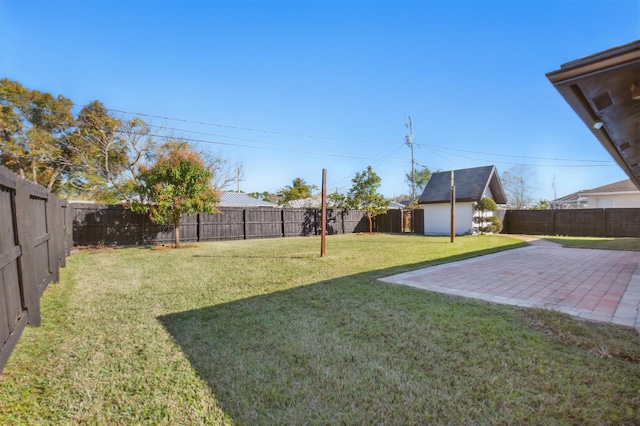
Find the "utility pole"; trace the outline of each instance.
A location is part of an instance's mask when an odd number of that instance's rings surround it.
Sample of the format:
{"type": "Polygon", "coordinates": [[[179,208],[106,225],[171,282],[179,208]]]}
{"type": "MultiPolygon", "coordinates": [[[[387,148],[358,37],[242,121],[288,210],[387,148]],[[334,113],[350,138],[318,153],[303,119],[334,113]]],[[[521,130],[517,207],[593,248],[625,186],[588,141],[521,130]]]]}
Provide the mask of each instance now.
{"type": "Polygon", "coordinates": [[[409,123],[404,125],[409,128],[409,135],[405,135],[405,141],[408,146],[410,146],[411,150],[411,194],[412,202],[415,201],[415,172],[414,151],[413,136],[412,121],[411,116],[408,116],[409,120],[409,123]]]}
{"type": "Polygon", "coordinates": [[[239,194],[241,190],[240,187],[240,183],[243,179],[243,172],[244,172],[242,163],[237,166],[237,191],[239,194]]]}

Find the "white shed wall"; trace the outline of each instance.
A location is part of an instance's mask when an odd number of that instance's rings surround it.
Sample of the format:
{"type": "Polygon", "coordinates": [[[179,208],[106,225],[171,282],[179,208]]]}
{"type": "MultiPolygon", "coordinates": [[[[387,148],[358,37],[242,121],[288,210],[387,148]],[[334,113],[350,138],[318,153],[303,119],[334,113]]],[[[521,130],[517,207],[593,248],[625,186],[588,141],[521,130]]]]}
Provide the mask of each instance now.
{"type": "MultiPolygon", "coordinates": [[[[450,219],[451,207],[449,203],[443,203],[441,204],[428,204],[424,205],[424,223],[425,235],[450,235],[450,219]]],[[[458,201],[455,206],[455,233],[459,235],[472,233],[473,225],[473,215],[474,211],[472,202],[463,203],[458,201]]]]}

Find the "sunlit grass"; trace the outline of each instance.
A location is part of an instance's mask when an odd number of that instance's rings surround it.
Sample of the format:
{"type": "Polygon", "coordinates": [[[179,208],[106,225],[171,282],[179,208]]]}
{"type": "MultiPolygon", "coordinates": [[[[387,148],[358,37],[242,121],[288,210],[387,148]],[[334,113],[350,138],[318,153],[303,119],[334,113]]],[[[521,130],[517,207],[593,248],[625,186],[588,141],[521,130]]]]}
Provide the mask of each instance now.
{"type": "Polygon", "coordinates": [[[640,238],[607,238],[585,237],[543,237],[547,240],[561,244],[566,247],[573,248],[601,249],[610,250],[640,251],[640,238]]]}
{"type": "Polygon", "coordinates": [[[447,238],[393,235],[346,235],[327,238],[327,256],[321,259],[319,238],[303,238],[205,243],[196,248],[156,251],[140,248],[81,252],[69,259],[60,284],[50,286],[43,300],[43,327],[26,329],[0,380],[0,423],[5,424],[137,424],[423,424],[558,423],[591,424],[632,423],[640,421],[640,339],[635,329],[581,322],[556,313],[495,305],[377,282],[377,278],[419,267],[519,246],[520,242],[504,236],[461,237],[452,245],[447,238]]]}

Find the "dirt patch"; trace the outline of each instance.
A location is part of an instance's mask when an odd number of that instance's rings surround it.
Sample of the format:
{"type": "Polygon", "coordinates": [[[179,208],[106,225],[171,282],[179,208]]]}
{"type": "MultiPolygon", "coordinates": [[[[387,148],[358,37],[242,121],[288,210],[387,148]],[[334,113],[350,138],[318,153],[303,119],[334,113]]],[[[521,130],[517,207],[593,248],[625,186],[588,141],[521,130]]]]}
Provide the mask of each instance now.
{"type": "Polygon", "coordinates": [[[171,244],[159,244],[161,245],[156,245],[150,248],[152,250],[172,250],[179,249],[177,250],[184,249],[195,248],[199,248],[200,246],[196,244],[182,244],[178,247],[176,249],[175,245],[171,244]]]}

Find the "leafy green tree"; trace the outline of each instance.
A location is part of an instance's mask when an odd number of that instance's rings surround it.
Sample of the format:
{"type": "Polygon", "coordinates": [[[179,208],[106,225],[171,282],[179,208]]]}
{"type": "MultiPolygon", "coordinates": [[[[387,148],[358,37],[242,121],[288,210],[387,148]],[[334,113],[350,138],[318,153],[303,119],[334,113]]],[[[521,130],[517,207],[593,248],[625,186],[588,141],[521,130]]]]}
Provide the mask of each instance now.
{"type": "Polygon", "coordinates": [[[262,191],[264,192],[253,192],[246,194],[253,198],[264,201],[270,202],[276,204],[278,204],[279,198],[276,194],[271,193],[267,191],[262,191]]]}
{"type": "Polygon", "coordinates": [[[371,235],[373,229],[372,222],[373,217],[386,212],[390,206],[390,201],[380,194],[377,191],[381,184],[381,178],[373,171],[370,165],[362,172],[357,172],[355,176],[352,180],[352,186],[350,192],[350,196],[346,199],[348,207],[356,209],[362,209],[369,222],[369,232],[371,235]]]}
{"type": "Polygon", "coordinates": [[[292,185],[281,189],[277,193],[279,200],[279,204],[285,204],[290,201],[295,200],[308,198],[312,197],[312,191],[319,189],[314,185],[309,185],[301,178],[298,177],[292,180],[292,185]]]}
{"type": "MultiPolygon", "coordinates": [[[[421,169],[415,171],[415,178],[416,194],[418,198],[423,192],[433,173],[425,166],[421,169]]],[[[410,172],[405,174],[405,180],[407,183],[409,188],[409,192],[411,192],[412,186],[412,175],[410,172]]]]}
{"type": "Polygon", "coordinates": [[[533,210],[548,210],[550,207],[549,201],[545,199],[540,199],[539,201],[535,203],[532,207],[533,210]]]}
{"type": "Polygon", "coordinates": [[[180,219],[182,214],[213,213],[217,211],[215,205],[219,200],[219,193],[212,187],[213,171],[208,168],[203,160],[202,155],[185,142],[173,141],[165,144],[157,161],[149,167],[141,167],[138,190],[140,200],[132,203],[132,209],[139,213],[148,214],[153,223],[173,223],[176,248],[180,247],[179,234],[180,219]]]}
{"type": "Polygon", "coordinates": [[[154,142],[151,137],[149,126],[143,121],[137,118],[125,121],[113,117],[100,101],[94,101],[82,108],[75,118],[71,112],[72,102],[63,96],[54,97],[50,94],[28,89],[17,82],[6,79],[0,79],[0,160],[2,164],[24,177],[45,186],[50,190],[64,197],[89,199],[110,202],[131,198],[135,187],[139,166],[144,163],[152,162],[156,155],[154,142]]]}
{"type": "Polygon", "coordinates": [[[19,83],[5,78],[0,80],[0,159],[4,165],[20,175],[44,186],[49,190],[57,191],[60,183],[74,166],[69,156],[70,134],[74,131],[75,121],[71,111],[72,101],[62,96],[55,97],[48,93],[27,89],[19,83]]]}
{"type": "Polygon", "coordinates": [[[478,229],[480,233],[494,233],[502,231],[502,224],[499,218],[492,213],[497,211],[498,207],[494,200],[484,196],[474,207],[476,213],[474,216],[474,220],[478,225],[478,229]]]}

